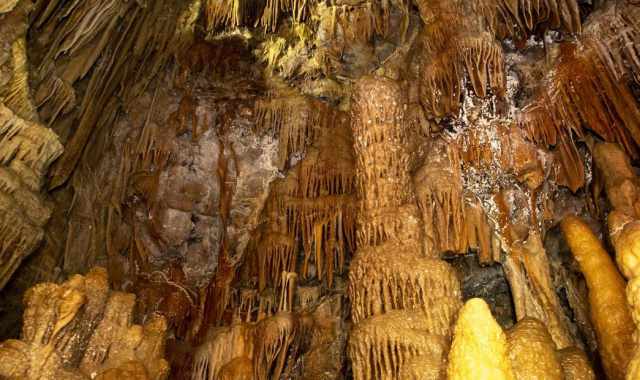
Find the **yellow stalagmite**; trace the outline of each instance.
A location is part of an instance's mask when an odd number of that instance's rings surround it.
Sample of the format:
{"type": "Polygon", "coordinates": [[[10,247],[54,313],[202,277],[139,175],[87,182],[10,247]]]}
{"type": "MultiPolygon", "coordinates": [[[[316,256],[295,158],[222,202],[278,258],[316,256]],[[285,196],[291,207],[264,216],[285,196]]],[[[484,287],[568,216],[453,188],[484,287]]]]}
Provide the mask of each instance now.
{"type": "Polygon", "coordinates": [[[543,323],[535,318],[525,317],[507,332],[509,351],[509,356],[516,379],[546,379],[551,380],[555,379],[560,380],[564,378],[561,366],[556,355],[555,345],[547,329],[543,323]]]}
{"type": "Polygon", "coordinates": [[[447,372],[447,379],[452,380],[500,380],[515,379],[507,351],[508,346],[506,336],[491,314],[490,310],[485,301],[479,298],[473,298],[466,302],[461,311],[455,327],[454,337],[451,350],[449,354],[449,362],[447,372]]]}
{"type": "Polygon", "coordinates": [[[564,219],[561,224],[562,231],[572,253],[585,277],[589,291],[589,301],[591,312],[591,319],[597,334],[600,354],[606,374],[611,379],[623,379],[625,372],[633,351],[633,345],[632,334],[635,328],[625,297],[625,282],[599,240],[586,223],[576,216],[569,216],[564,219]]]}
{"type": "MultiPolygon", "coordinates": [[[[608,216],[608,223],[611,239],[616,252],[616,260],[619,267],[622,272],[629,280],[626,289],[626,295],[630,310],[633,320],[637,327],[640,323],[640,225],[640,221],[636,220],[624,213],[616,210],[615,210],[608,216]]],[[[629,363],[627,370],[627,379],[632,380],[640,379],[640,352],[638,344],[639,338],[637,328],[633,335],[634,343],[634,353],[632,358],[629,363]]]]}
{"type": "MultiPolygon", "coordinates": [[[[621,272],[629,281],[626,287],[626,297],[630,308],[631,316],[637,327],[640,321],[640,223],[638,209],[640,193],[640,184],[632,166],[629,158],[620,145],[608,143],[600,143],[594,147],[594,160],[599,172],[603,174],[604,185],[609,202],[614,210],[608,215],[608,226],[610,237],[616,253],[616,261],[621,272]]],[[[634,334],[634,352],[627,368],[626,379],[640,379],[640,352],[638,348],[638,334],[637,329],[634,334]]]]}

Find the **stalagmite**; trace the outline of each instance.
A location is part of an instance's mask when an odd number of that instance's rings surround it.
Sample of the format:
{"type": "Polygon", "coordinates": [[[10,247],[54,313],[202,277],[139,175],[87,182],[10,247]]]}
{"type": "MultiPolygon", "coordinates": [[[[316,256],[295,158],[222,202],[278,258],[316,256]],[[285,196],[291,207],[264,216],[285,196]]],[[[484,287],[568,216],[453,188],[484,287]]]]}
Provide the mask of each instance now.
{"type": "MultiPolygon", "coordinates": [[[[640,346],[638,340],[638,326],[640,326],[640,273],[638,265],[640,257],[638,247],[640,240],[640,221],[617,209],[610,213],[608,217],[609,231],[612,242],[616,252],[616,260],[621,271],[629,280],[626,286],[626,297],[630,310],[631,317],[635,323],[636,328],[633,334],[633,352],[626,371],[626,379],[634,380],[640,378],[640,346]]],[[[612,204],[616,195],[612,193],[612,204]]]]}
{"type": "Polygon", "coordinates": [[[555,379],[559,380],[564,379],[561,365],[557,358],[555,345],[543,323],[533,318],[524,318],[507,332],[508,347],[509,347],[508,353],[516,379],[555,379]]]}
{"type": "Polygon", "coordinates": [[[508,354],[508,345],[506,336],[491,314],[488,305],[481,299],[475,298],[467,301],[460,311],[455,327],[453,342],[448,357],[447,380],[465,380],[474,379],[483,380],[494,379],[498,380],[505,379],[511,380],[516,379],[508,354]]]}
{"type": "Polygon", "coordinates": [[[142,326],[132,324],[132,315],[135,298],[132,294],[109,291],[106,271],[101,268],[96,268],[84,277],[77,274],[61,285],[48,283],[40,284],[29,290],[25,298],[24,326],[21,340],[9,340],[0,344],[0,375],[9,379],[77,379],[95,378],[112,379],[118,374],[131,374],[136,379],[160,380],[168,378],[169,365],[164,358],[164,342],[167,325],[163,317],[155,315],[142,326]]]}
{"type": "Polygon", "coordinates": [[[638,327],[640,323],[639,303],[640,295],[640,266],[638,244],[640,244],[640,228],[638,196],[639,186],[638,179],[630,162],[629,158],[619,146],[607,143],[596,144],[594,151],[594,160],[604,179],[604,188],[613,210],[608,216],[608,225],[609,235],[616,254],[616,261],[621,272],[629,281],[626,286],[626,298],[629,305],[631,315],[636,326],[633,338],[635,348],[627,369],[626,379],[635,379],[640,378],[640,351],[638,343],[638,327]]]}
{"type": "MultiPolygon", "coordinates": [[[[613,208],[616,212],[623,213],[630,217],[637,218],[640,216],[640,183],[631,164],[628,156],[619,145],[611,143],[599,143],[594,148],[594,161],[604,180],[604,186],[607,197],[613,208]]],[[[619,265],[620,269],[624,271],[625,265],[619,265]]],[[[625,273],[625,276],[629,277],[629,275],[625,273]]]]}
{"type": "Polygon", "coordinates": [[[399,85],[384,77],[366,77],[356,83],[352,121],[357,159],[357,175],[360,209],[358,228],[358,250],[350,268],[348,292],[352,303],[352,317],[356,325],[352,333],[348,349],[356,379],[398,379],[403,371],[403,366],[417,356],[430,356],[436,363],[447,348],[451,324],[460,304],[459,283],[451,267],[438,259],[438,253],[430,252],[428,257],[424,256],[418,219],[418,212],[409,176],[409,155],[407,151],[404,113],[406,108],[405,98],[399,85]]]}
{"type": "Polygon", "coordinates": [[[589,299],[591,319],[597,334],[600,355],[606,372],[610,379],[624,379],[627,366],[632,355],[633,347],[632,335],[635,328],[625,297],[625,282],[600,242],[586,223],[574,216],[568,216],[562,222],[562,231],[571,251],[586,279],[589,290],[589,299]]]}

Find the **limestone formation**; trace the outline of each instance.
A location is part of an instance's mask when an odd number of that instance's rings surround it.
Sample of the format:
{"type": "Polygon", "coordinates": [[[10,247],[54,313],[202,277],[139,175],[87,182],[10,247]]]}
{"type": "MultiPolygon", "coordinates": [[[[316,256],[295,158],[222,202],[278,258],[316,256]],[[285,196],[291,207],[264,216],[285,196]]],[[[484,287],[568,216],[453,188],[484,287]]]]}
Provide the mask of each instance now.
{"type": "Polygon", "coordinates": [[[29,78],[26,39],[28,15],[32,7],[28,1],[4,1],[0,6],[0,37],[2,44],[0,56],[0,128],[0,204],[0,290],[5,286],[24,259],[36,249],[44,237],[44,227],[52,213],[52,206],[41,192],[47,171],[52,162],[62,154],[63,148],[54,132],[46,126],[40,123],[32,97],[28,82],[29,78]]]}
{"type": "Polygon", "coordinates": [[[640,373],[638,334],[640,295],[640,183],[637,176],[640,156],[640,3],[627,0],[0,0],[0,342],[0,378],[85,379],[267,380],[490,379],[636,379],[640,373]]]}
{"type": "Polygon", "coordinates": [[[456,321],[453,341],[449,357],[447,372],[447,378],[452,380],[461,379],[516,379],[508,353],[508,344],[506,335],[493,317],[486,303],[481,299],[475,298],[467,301],[460,311],[460,315],[456,321]]]}
{"type": "Polygon", "coordinates": [[[86,379],[90,378],[113,379],[123,375],[142,380],[160,380],[168,378],[170,364],[164,359],[167,324],[163,316],[153,316],[143,325],[132,324],[135,295],[109,290],[107,272],[102,268],[95,268],[85,276],[75,275],[62,284],[42,283],[30,289],[25,296],[24,324],[20,340],[8,340],[0,344],[0,375],[8,379],[86,379]]]}
{"type": "Polygon", "coordinates": [[[633,352],[633,341],[632,336],[635,329],[625,294],[625,282],[621,275],[598,239],[587,224],[577,217],[569,216],[563,220],[562,227],[563,233],[576,260],[585,276],[589,290],[589,299],[591,318],[598,337],[599,351],[608,377],[615,379],[621,379],[625,378],[626,369],[633,352]]]}
{"type": "Polygon", "coordinates": [[[355,379],[399,379],[405,363],[417,356],[431,357],[437,362],[447,349],[451,325],[460,303],[459,283],[452,268],[444,262],[439,260],[436,252],[429,252],[429,256],[424,255],[417,207],[409,176],[409,155],[406,150],[405,111],[405,99],[399,86],[387,78],[366,77],[356,84],[352,122],[357,160],[356,175],[360,200],[358,219],[358,248],[349,273],[349,293],[353,309],[352,318],[356,324],[349,343],[349,354],[353,363],[355,379]]]}

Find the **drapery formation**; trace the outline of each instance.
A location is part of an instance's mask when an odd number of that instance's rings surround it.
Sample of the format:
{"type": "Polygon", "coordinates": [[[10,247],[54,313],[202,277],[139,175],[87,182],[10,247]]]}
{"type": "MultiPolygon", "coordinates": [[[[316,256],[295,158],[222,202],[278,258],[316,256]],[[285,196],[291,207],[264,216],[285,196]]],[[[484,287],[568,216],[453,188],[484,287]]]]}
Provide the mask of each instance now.
{"type": "Polygon", "coordinates": [[[62,154],[63,148],[54,132],[41,124],[31,94],[28,81],[29,77],[26,45],[27,19],[32,6],[27,2],[10,2],[0,13],[1,18],[0,33],[3,43],[0,53],[0,211],[0,290],[5,286],[23,260],[39,245],[44,236],[44,227],[51,215],[52,206],[41,192],[45,175],[51,163],[62,154]]]}
{"type": "Polygon", "coordinates": [[[256,238],[255,250],[249,253],[250,271],[258,277],[258,286],[261,291],[266,287],[278,285],[282,271],[296,272],[298,268],[303,279],[315,277],[326,282],[330,288],[333,284],[334,273],[342,272],[348,253],[354,251],[356,242],[355,219],[356,204],[355,197],[355,164],[348,115],[316,100],[307,107],[296,107],[299,96],[280,99],[287,106],[277,107],[278,111],[265,111],[271,123],[279,124],[274,130],[279,133],[281,144],[278,151],[289,161],[289,156],[308,147],[304,158],[291,168],[285,178],[275,180],[263,212],[265,223],[256,238]],[[300,118],[293,118],[291,112],[307,112],[318,117],[305,116],[300,118]],[[285,140],[287,145],[293,140],[301,142],[294,148],[281,145],[285,140]],[[304,253],[302,264],[298,259],[298,249],[301,245],[304,253]],[[275,116],[269,112],[276,112],[282,116],[275,116]],[[280,122],[273,120],[283,118],[280,122]]]}
{"type": "Polygon", "coordinates": [[[563,42],[556,47],[554,68],[547,74],[531,102],[523,109],[518,122],[527,133],[531,141],[548,146],[555,146],[565,184],[574,192],[585,184],[584,164],[577,150],[575,140],[584,138],[587,128],[606,141],[619,143],[631,157],[637,157],[637,146],[640,141],[640,130],[638,124],[640,113],[638,103],[632,94],[631,83],[637,81],[638,61],[637,55],[639,8],[633,5],[611,2],[593,15],[592,21],[585,25],[584,31],[576,41],[563,42]]]}

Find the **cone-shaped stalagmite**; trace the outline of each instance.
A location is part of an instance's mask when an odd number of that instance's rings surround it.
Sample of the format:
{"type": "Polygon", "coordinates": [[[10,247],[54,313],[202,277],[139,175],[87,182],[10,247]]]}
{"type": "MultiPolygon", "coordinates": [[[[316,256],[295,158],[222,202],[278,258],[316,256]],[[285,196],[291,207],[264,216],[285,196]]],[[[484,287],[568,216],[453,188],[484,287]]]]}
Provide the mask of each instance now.
{"type": "Polygon", "coordinates": [[[632,337],[635,327],[625,297],[625,282],[618,270],[599,240],[588,225],[578,217],[570,216],[564,219],[561,224],[562,231],[571,251],[586,279],[589,295],[591,318],[595,328],[599,344],[599,351],[607,376],[611,379],[624,379],[625,372],[633,351],[633,341],[632,337]]]}
{"type": "Polygon", "coordinates": [[[466,302],[461,310],[455,326],[454,338],[449,356],[449,362],[447,372],[447,379],[452,380],[515,380],[514,374],[508,354],[508,345],[506,336],[493,317],[489,308],[485,301],[477,297],[466,302]]]}

